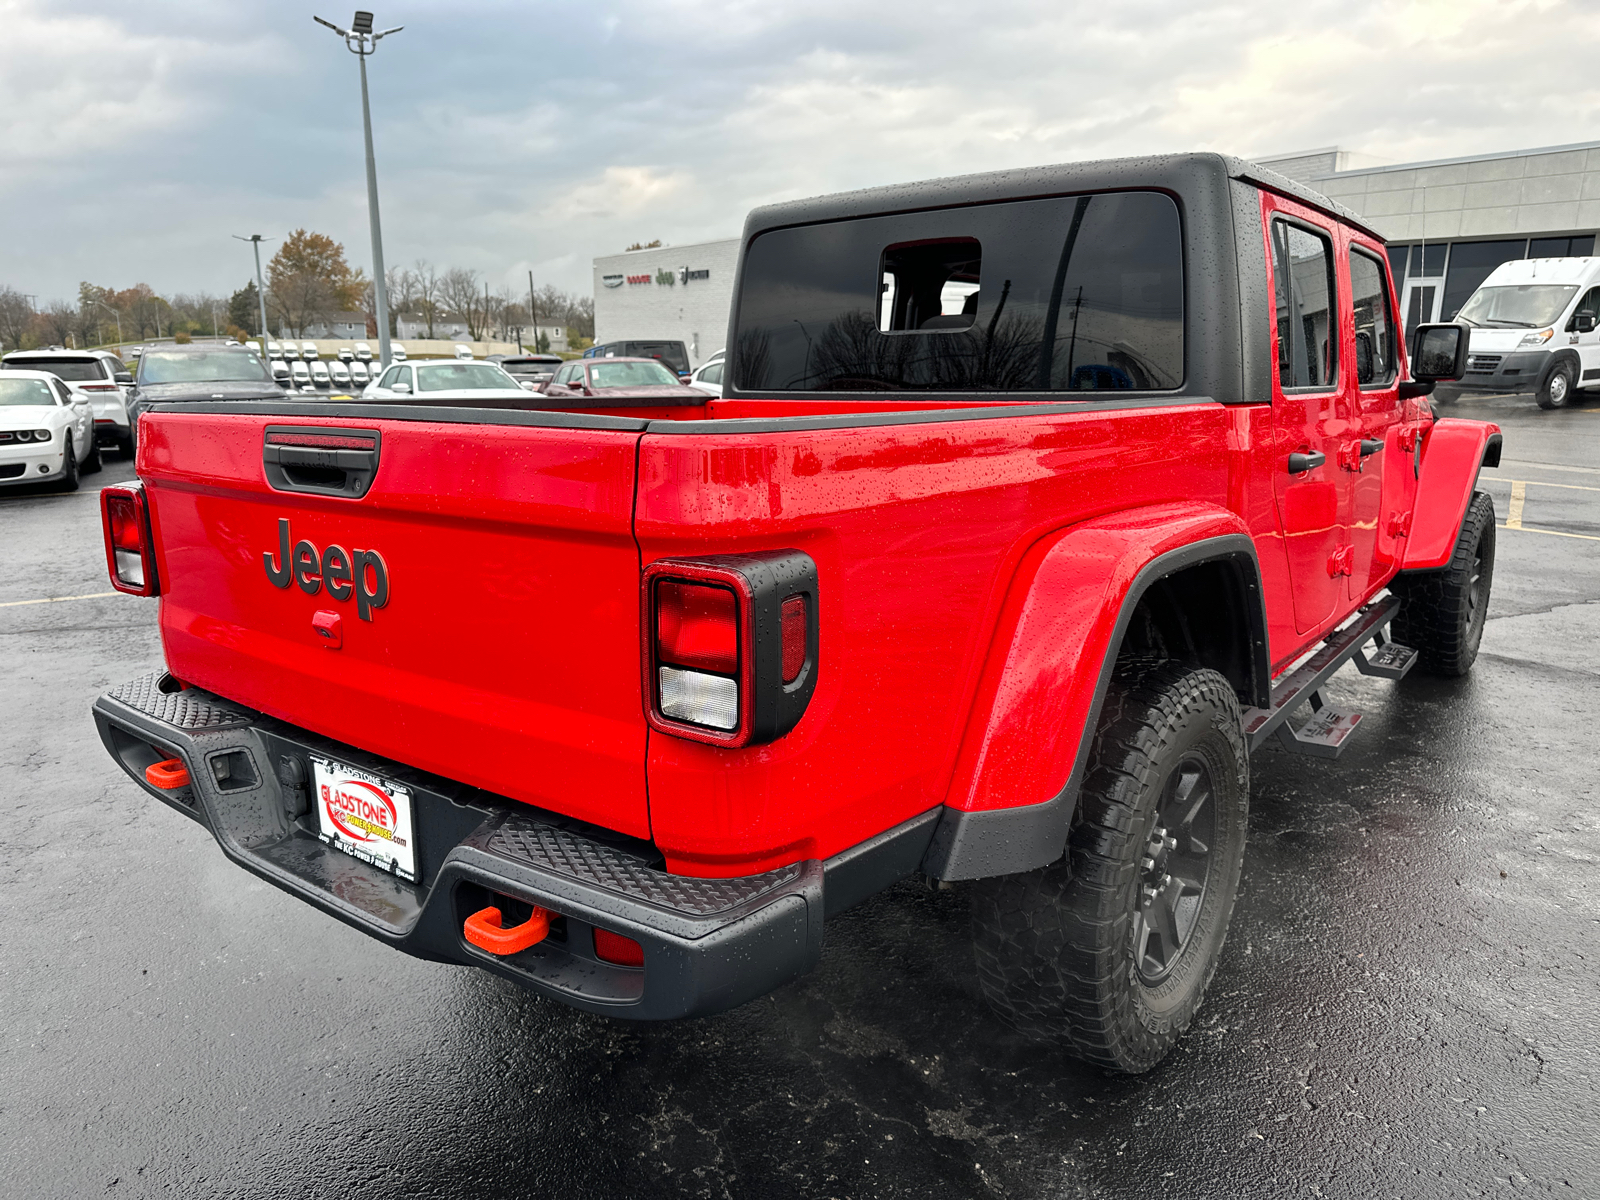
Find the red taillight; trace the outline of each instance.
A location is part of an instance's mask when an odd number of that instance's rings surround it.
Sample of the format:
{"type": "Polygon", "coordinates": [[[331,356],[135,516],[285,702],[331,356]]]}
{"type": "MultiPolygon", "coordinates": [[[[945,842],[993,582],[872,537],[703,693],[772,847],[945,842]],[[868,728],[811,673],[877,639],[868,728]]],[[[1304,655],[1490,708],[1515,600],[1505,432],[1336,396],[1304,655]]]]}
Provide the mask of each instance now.
{"type": "Polygon", "coordinates": [[[795,595],[784,599],[781,608],[782,669],[782,679],[785,684],[792,683],[799,675],[804,665],[806,656],[808,626],[805,596],[795,595]]]}
{"type": "Polygon", "coordinates": [[[663,663],[732,675],[738,671],[738,633],[734,593],[728,589],[663,579],[657,586],[657,639],[659,660],[663,663]]]}
{"type": "Polygon", "coordinates": [[[633,939],[596,927],[593,931],[596,957],[603,961],[619,965],[635,967],[643,966],[644,960],[642,946],[633,939]]]}
{"type": "Polygon", "coordinates": [[[89,392],[116,392],[121,390],[120,386],[114,383],[102,383],[98,384],[90,383],[86,383],[79,385],[81,390],[89,392]]]}
{"type": "Polygon", "coordinates": [[[148,518],[142,485],[106,488],[101,493],[103,528],[110,579],[117,590],[140,596],[155,596],[158,592],[148,518]]]}

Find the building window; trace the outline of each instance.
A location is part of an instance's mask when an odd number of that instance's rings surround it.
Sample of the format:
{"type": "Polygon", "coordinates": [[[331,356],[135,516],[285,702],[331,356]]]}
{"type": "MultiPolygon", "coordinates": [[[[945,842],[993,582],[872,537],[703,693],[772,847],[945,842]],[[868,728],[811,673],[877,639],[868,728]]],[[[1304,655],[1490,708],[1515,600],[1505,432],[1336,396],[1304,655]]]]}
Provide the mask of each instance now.
{"type": "Polygon", "coordinates": [[[1581,236],[1540,238],[1532,239],[1527,254],[1528,258],[1569,257],[1582,257],[1592,255],[1594,250],[1594,234],[1581,236]]]}
{"type": "Polygon", "coordinates": [[[1525,239],[1500,241],[1454,242],[1449,246],[1449,269],[1444,291],[1441,318],[1452,321],[1461,308],[1494,269],[1503,263],[1524,257],[1525,239]]]}

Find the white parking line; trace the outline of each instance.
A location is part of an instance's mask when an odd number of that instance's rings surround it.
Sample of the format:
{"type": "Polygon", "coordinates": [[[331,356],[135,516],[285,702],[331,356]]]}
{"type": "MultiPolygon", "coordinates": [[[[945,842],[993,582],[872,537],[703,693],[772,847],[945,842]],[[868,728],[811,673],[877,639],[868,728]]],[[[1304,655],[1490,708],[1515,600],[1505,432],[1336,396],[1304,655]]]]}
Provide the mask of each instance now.
{"type": "Polygon", "coordinates": [[[0,602],[0,608],[93,599],[114,597],[122,593],[113,591],[111,592],[49,598],[44,598],[7,602],[0,602]]]}

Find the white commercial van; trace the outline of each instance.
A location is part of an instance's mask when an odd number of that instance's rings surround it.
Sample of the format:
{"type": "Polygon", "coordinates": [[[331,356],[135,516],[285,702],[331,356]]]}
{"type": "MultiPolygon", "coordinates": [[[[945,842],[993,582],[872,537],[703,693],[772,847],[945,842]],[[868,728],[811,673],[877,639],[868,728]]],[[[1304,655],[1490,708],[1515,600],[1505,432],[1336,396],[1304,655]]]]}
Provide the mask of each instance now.
{"type": "Polygon", "coordinates": [[[1457,318],[1471,326],[1467,373],[1457,386],[1463,390],[1533,393],[1541,409],[1561,408],[1573,403],[1577,390],[1600,385],[1600,256],[1514,260],[1496,267],[1458,312],[1457,318]]]}

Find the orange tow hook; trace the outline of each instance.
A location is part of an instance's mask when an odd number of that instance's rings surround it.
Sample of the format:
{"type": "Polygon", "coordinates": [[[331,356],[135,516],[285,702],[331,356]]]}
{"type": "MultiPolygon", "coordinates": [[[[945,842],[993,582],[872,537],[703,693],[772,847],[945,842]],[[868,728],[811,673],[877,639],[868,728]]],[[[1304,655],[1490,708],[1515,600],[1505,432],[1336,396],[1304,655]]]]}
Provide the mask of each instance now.
{"type": "Polygon", "coordinates": [[[171,758],[148,766],[145,770],[145,777],[148,783],[160,790],[173,790],[189,785],[190,779],[186,768],[181,759],[171,758]]]}
{"type": "Polygon", "coordinates": [[[487,907],[469,916],[464,923],[463,932],[468,942],[495,955],[502,956],[518,953],[542,941],[548,935],[551,913],[536,906],[526,922],[510,928],[502,928],[502,914],[498,907],[487,907]]]}

